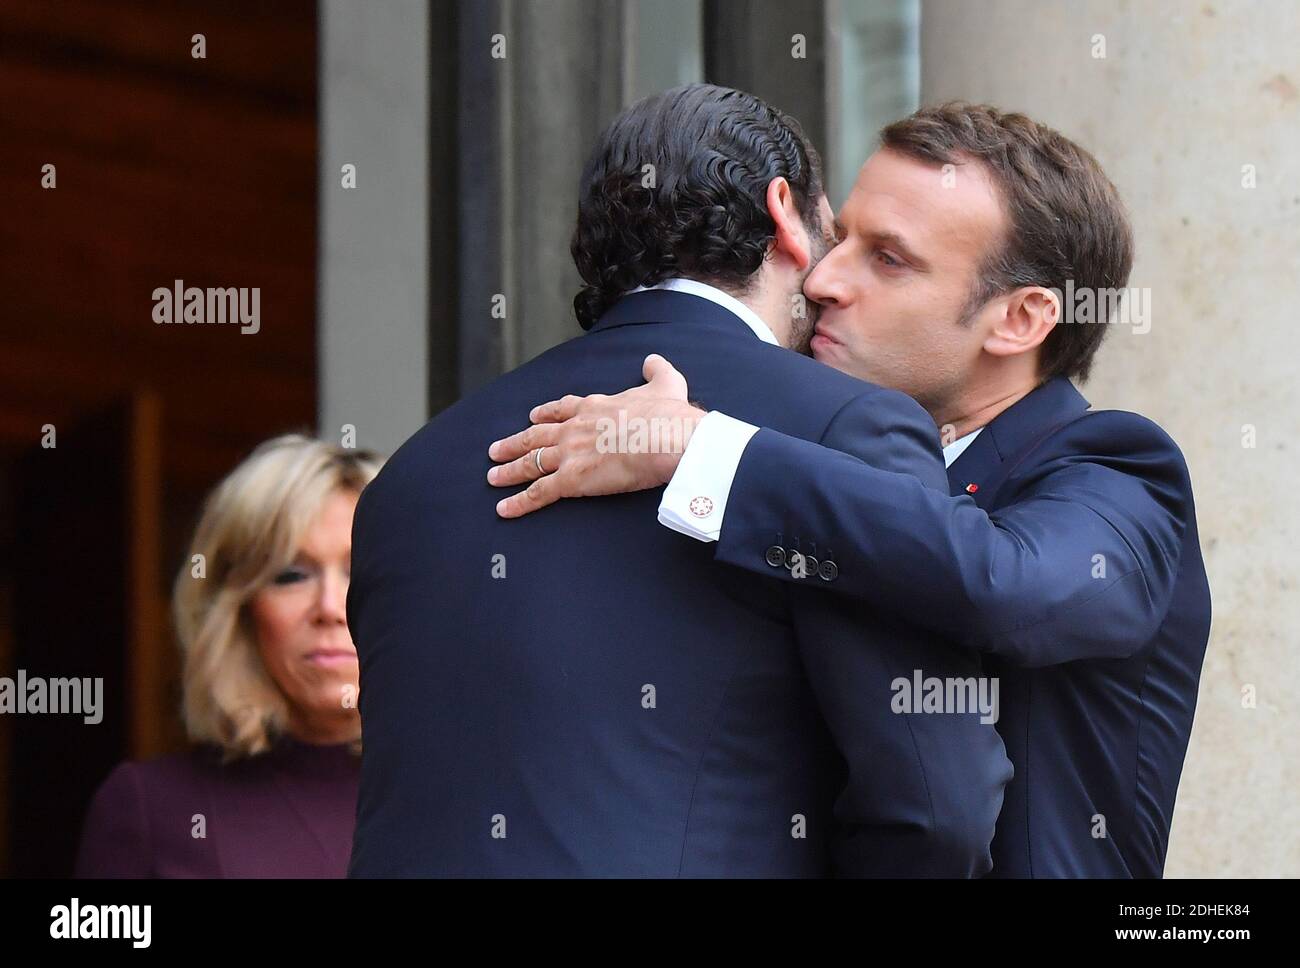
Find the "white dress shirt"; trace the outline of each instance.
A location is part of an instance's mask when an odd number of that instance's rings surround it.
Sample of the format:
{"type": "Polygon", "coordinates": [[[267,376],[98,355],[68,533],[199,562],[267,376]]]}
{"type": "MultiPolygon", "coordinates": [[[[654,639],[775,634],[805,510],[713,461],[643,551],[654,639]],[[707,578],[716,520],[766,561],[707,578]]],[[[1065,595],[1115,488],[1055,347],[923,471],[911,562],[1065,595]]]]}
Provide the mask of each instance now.
{"type": "MultiPolygon", "coordinates": [[[[677,468],[665,491],[658,510],[658,521],[667,527],[701,541],[717,541],[720,534],[728,497],[744,451],[749,441],[760,428],[717,411],[711,411],[698,424],[677,468]]],[[[973,441],[983,428],[979,428],[943,447],[945,466],[950,466],[973,441]]],[[[770,331],[758,319],[758,324],[770,336],[770,331]]],[[[752,310],[732,300],[752,315],[752,310]]],[[[691,280],[671,280],[675,283],[691,280]]]]}
{"type": "Polygon", "coordinates": [[[950,467],[973,442],[983,429],[982,427],[974,430],[948,444],[943,447],[943,455],[946,468],[950,467]]]}
{"type": "Polygon", "coordinates": [[[761,340],[774,345],[779,345],[778,340],[764,321],[749,306],[727,293],[715,287],[691,279],[678,277],[665,280],[652,287],[639,287],[630,292],[641,292],[653,290],[675,291],[694,295],[711,301],[739,317],[761,340]]]}

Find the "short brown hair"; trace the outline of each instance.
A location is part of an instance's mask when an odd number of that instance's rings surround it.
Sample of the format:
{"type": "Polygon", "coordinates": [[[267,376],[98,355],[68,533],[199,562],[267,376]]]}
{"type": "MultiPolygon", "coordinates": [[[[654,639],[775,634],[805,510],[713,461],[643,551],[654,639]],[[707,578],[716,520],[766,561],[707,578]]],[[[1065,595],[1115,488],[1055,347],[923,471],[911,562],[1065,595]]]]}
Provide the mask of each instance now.
{"type": "MultiPolygon", "coordinates": [[[[881,130],[882,146],[924,161],[945,165],[973,158],[985,164],[1003,197],[1011,226],[1004,242],[986,255],[963,319],[992,298],[1023,286],[1042,286],[1062,293],[1071,279],[1075,290],[1118,290],[1126,288],[1132,263],[1133,238],[1127,214],[1116,189],[1092,155],[1056,131],[1019,113],[1004,113],[990,106],[954,102],[921,109],[881,130]]],[[[1063,317],[1042,344],[1038,371],[1044,380],[1060,375],[1086,379],[1108,325],[1069,324],[1063,317]]]]}

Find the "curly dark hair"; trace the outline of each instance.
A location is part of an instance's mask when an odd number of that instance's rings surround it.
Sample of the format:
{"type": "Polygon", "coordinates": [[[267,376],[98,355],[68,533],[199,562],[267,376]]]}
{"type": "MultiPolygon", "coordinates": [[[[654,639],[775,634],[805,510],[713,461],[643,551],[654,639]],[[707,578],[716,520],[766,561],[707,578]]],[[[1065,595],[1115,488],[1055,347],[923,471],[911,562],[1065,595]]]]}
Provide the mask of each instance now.
{"type": "Polygon", "coordinates": [[[823,194],[821,160],[796,121],[752,94],[713,85],[692,84],[653,95],[628,108],[605,130],[589,158],[579,188],[579,212],[570,250],[585,285],[574,298],[575,315],[586,330],[622,295],[637,287],[654,285],[672,276],[687,276],[743,295],[775,236],[775,225],[767,210],[766,195],[770,181],[782,176],[789,183],[795,207],[811,231],[817,228],[818,199],[823,194]]]}

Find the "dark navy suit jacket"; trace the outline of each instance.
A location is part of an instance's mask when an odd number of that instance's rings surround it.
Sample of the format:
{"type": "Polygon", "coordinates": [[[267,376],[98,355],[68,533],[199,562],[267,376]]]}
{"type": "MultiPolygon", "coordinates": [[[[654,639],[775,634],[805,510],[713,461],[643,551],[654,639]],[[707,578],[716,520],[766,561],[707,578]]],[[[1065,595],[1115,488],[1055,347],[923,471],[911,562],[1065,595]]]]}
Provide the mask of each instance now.
{"type": "Polygon", "coordinates": [[[828,589],[853,596],[877,610],[888,607],[987,657],[986,671],[1000,677],[1001,731],[1015,768],[993,847],[995,876],[1161,876],[1176,792],[1190,733],[1210,621],[1210,596],[1198,540],[1190,479],[1179,448],[1159,427],[1137,414],[1092,410],[1068,380],[1059,377],[1041,386],[993,420],[949,469],[951,496],[940,495],[921,483],[767,429],[755,434],[744,453],[726,506],[717,559],[792,581],[763,560],[774,531],[833,550],[841,575],[828,589]]]}
{"type": "Polygon", "coordinates": [[[946,488],[932,421],[908,398],[858,381],[757,338],[737,316],[693,294],[652,291],[626,296],[587,333],[547,352],[448,409],[408,440],[361,495],[354,522],[349,620],[360,657],[364,749],[351,875],[980,875],[991,867],[989,848],[1010,769],[1000,737],[977,716],[899,715],[891,711],[892,683],[920,663],[953,676],[979,675],[980,657],[883,615],[877,621],[852,601],[714,565],[712,547],[682,538],[656,523],[657,491],[561,503],[541,514],[506,522],[493,513],[502,492],[486,484],[488,443],[526,425],[530,407],[568,393],[612,393],[637,382],[649,352],[669,353],[699,399],[745,418],[924,479],[940,495],[946,488]]]}

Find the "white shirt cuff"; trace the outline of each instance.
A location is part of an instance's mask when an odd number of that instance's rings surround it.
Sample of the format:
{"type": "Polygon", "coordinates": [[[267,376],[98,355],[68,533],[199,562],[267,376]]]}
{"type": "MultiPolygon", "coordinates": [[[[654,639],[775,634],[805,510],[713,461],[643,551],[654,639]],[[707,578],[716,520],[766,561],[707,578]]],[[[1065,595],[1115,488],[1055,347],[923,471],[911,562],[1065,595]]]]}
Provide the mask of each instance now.
{"type": "Polygon", "coordinates": [[[665,491],[658,510],[658,521],[667,527],[701,541],[715,541],[719,538],[728,497],[744,451],[749,441],[760,428],[712,410],[698,424],[676,470],[665,491]]]}

